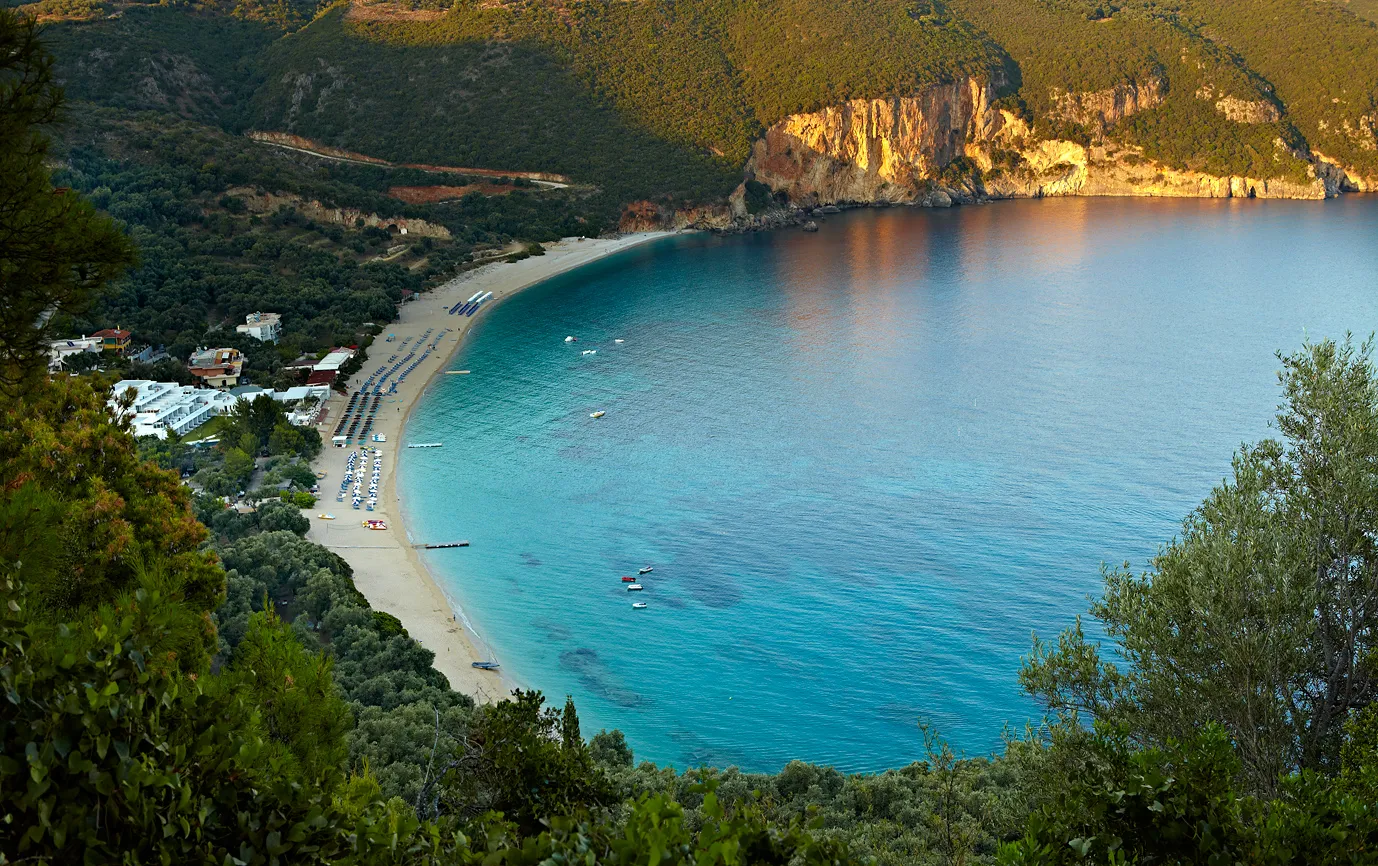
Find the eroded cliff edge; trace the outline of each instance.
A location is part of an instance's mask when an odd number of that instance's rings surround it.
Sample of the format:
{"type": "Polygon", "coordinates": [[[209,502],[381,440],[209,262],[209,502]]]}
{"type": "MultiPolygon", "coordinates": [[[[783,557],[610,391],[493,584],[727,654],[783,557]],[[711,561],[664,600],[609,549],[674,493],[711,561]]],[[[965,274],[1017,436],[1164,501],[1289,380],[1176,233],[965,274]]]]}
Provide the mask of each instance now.
{"type": "MultiPolygon", "coordinates": [[[[1378,191],[1378,179],[1315,152],[1290,148],[1280,139],[1275,142],[1276,174],[1264,178],[1173,169],[1146,157],[1142,150],[1099,133],[1088,143],[1039,136],[1026,120],[995,104],[989,82],[968,78],[926,88],[913,96],[850,101],[815,112],[792,115],[771,126],[755,144],[745,171],[746,179],[769,187],[779,208],[750,213],[744,184],[725,205],[670,212],[646,202],[629,206],[623,221],[626,228],[666,225],[708,228],[769,228],[818,206],[884,204],[940,206],[975,200],[1077,195],[1323,199],[1353,191],[1378,191]]],[[[1162,83],[1149,81],[1092,93],[1059,95],[1059,109],[1083,126],[1102,131],[1131,114],[1151,108],[1162,99],[1162,83]]],[[[1276,120],[1275,105],[1197,93],[1233,123],[1255,123],[1276,120]]]]}

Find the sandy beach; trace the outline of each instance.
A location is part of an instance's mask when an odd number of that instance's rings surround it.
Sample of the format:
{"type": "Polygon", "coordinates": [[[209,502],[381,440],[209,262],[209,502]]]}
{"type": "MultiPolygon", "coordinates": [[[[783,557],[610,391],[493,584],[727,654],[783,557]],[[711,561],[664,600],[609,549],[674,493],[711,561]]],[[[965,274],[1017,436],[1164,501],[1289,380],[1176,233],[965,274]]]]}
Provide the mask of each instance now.
{"type": "MultiPolygon", "coordinates": [[[[422,562],[403,522],[395,477],[402,432],[409,413],[435,376],[445,370],[472,323],[507,297],[538,282],[628,248],[667,236],[667,232],[628,234],[616,239],[566,239],[546,246],[547,254],[518,262],[492,264],[473,270],[403,306],[398,320],[388,325],[370,349],[370,358],[348,384],[350,394],[392,354],[393,349],[410,338],[404,353],[417,346],[428,329],[427,346],[447,328],[434,352],[408,376],[395,393],[383,399],[372,432],[386,437],[386,443],[367,443],[383,452],[380,501],[372,513],[335,500],[348,454],[362,446],[352,442],[348,448],[331,447],[330,438],[349,397],[333,394],[327,416],[317,427],[326,445],[313,468],[327,475],[320,483],[322,498],[315,508],[305,512],[312,524],[308,537],[338,553],[353,567],[355,584],[374,608],[396,615],[413,638],[436,654],[435,667],[447,676],[452,687],[484,703],[504,698],[512,682],[498,674],[472,668],[472,662],[490,659],[481,635],[481,625],[471,621],[445,593],[422,562]],[[479,291],[491,291],[494,297],[473,318],[450,315],[448,309],[479,291]],[[363,518],[381,518],[387,522],[387,531],[367,530],[362,525],[363,518]],[[335,520],[318,519],[320,513],[334,514],[335,520]],[[396,335],[392,343],[384,342],[387,334],[396,335]]],[[[425,539],[432,542],[458,539],[425,539]]]]}

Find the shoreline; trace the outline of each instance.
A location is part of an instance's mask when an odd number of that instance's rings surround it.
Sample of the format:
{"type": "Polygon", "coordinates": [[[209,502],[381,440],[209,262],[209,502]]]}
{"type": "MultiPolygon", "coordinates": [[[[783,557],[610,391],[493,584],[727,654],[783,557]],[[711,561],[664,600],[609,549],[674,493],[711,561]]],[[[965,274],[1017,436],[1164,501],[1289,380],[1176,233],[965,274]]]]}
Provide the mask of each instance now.
{"type": "Polygon", "coordinates": [[[396,474],[406,420],[437,375],[442,375],[473,325],[491,308],[514,294],[546,280],[636,246],[677,234],[671,230],[628,234],[615,239],[565,239],[546,246],[546,254],[511,263],[492,263],[469,271],[402,306],[397,320],[387,325],[371,347],[371,358],[347,383],[350,394],[395,350],[404,355],[418,344],[429,345],[440,337],[436,350],[381,404],[372,432],[386,436],[386,443],[367,443],[383,453],[382,494],[374,512],[356,511],[347,504],[333,501],[348,455],[363,446],[333,447],[329,440],[348,398],[332,396],[325,419],[316,425],[325,446],[311,468],[327,475],[321,482],[322,497],[315,507],[302,512],[312,522],[307,537],[343,557],[354,571],[354,584],[374,608],[396,616],[413,639],[436,654],[433,666],[447,677],[452,688],[485,703],[503,699],[516,682],[508,670],[497,674],[472,668],[472,662],[489,660],[488,648],[471,617],[444,590],[419,555],[404,521],[404,508],[396,489],[396,474]],[[450,316],[449,309],[479,290],[493,292],[493,298],[473,317],[450,316]],[[387,522],[387,531],[369,531],[360,526],[364,518],[381,518],[387,522]],[[335,514],[333,522],[317,518],[319,513],[335,514]],[[383,335],[396,335],[390,344],[383,335]],[[420,338],[431,329],[423,344],[420,338]]]}

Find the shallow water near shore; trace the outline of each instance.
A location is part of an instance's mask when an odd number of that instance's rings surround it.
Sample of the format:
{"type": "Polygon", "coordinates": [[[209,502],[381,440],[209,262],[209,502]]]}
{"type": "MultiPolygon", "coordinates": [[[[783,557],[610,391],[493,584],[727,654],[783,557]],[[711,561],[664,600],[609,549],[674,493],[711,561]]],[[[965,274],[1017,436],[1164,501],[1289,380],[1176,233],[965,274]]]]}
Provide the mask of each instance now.
{"type": "Polygon", "coordinates": [[[1038,718],[1039,707],[1019,690],[1017,672],[1033,631],[1051,637],[1085,610],[1102,562],[1144,564],[1227,471],[1234,448],[1265,435],[1279,398],[1274,351],[1378,328],[1378,198],[1353,196],[1329,203],[1080,199],[1011,202],[941,211],[898,209],[832,216],[815,236],[793,231],[732,237],[680,236],[633,249],[526,290],[486,314],[450,365],[471,375],[438,377],[410,418],[403,442],[444,441],[444,448],[401,451],[398,487],[415,541],[472,540],[473,547],[423,554],[436,579],[463,608],[511,677],[560,703],[572,693],[586,734],[618,726],[641,758],[682,768],[703,763],[772,772],[794,757],[860,772],[900,766],[922,757],[921,716],[968,755],[999,748],[1002,727],[1038,718]],[[628,593],[619,578],[650,564],[643,593],[628,593]]]}

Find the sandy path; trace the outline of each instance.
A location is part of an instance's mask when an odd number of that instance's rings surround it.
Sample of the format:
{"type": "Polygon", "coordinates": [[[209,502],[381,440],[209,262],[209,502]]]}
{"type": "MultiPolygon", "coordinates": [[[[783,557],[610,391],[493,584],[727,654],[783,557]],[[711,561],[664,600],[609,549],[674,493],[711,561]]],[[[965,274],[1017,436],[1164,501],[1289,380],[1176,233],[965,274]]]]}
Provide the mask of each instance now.
{"type": "MultiPolygon", "coordinates": [[[[378,507],[371,513],[335,500],[348,454],[362,446],[352,443],[348,449],[331,447],[330,438],[349,397],[333,394],[326,417],[317,427],[326,446],[313,467],[327,476],[320,483],[323,496],[316,507],[305,512],[312,524],[308,537],[340,554],[353,567],[355,584],[374,608],[396,615],[413,638],[436,654],[435,667],[447,676],[452,687],[483,702],[504,698],[512,682],[497,674],[473,669],[470,663],[490,658],[476,624],[446,595],[423,564],[402,522],[395,481],[400,436],[408,414],[435,375],[445,369],[468,328],[494,305],[518,291],[543,280],[633,246],[669,235],[665,232],[630,234],[617,239],[567,239],[546,246],[547,254],[511,264],[491,264],[470,272],[402,307],[400,319],[389,325],[371,347],[369,359],[349,382],[350,394],[395,351],[402,357],[416,346],[427,329],[433,329],[423,344],[428,347],[447,328],[436,349],[393,394],[383,399],[372,432],[386,437],[386,443],[368,443],[383,452],[383,469],[378,507]],[[448,315],[449,308],[480,290],[493,292],[493,297],[474,318],[448,315]],[[363,518],[381,518],[388,523],[388,531],[368,531],[361,526],[363,518]],[[335,520],[318,519],[320,513],[334,514],[335,520]],[[387,334],[396,335],[392,342],[384,341],[387,334]]],[[[459,540],[424,538],[426,543],[459,540]]]]}

